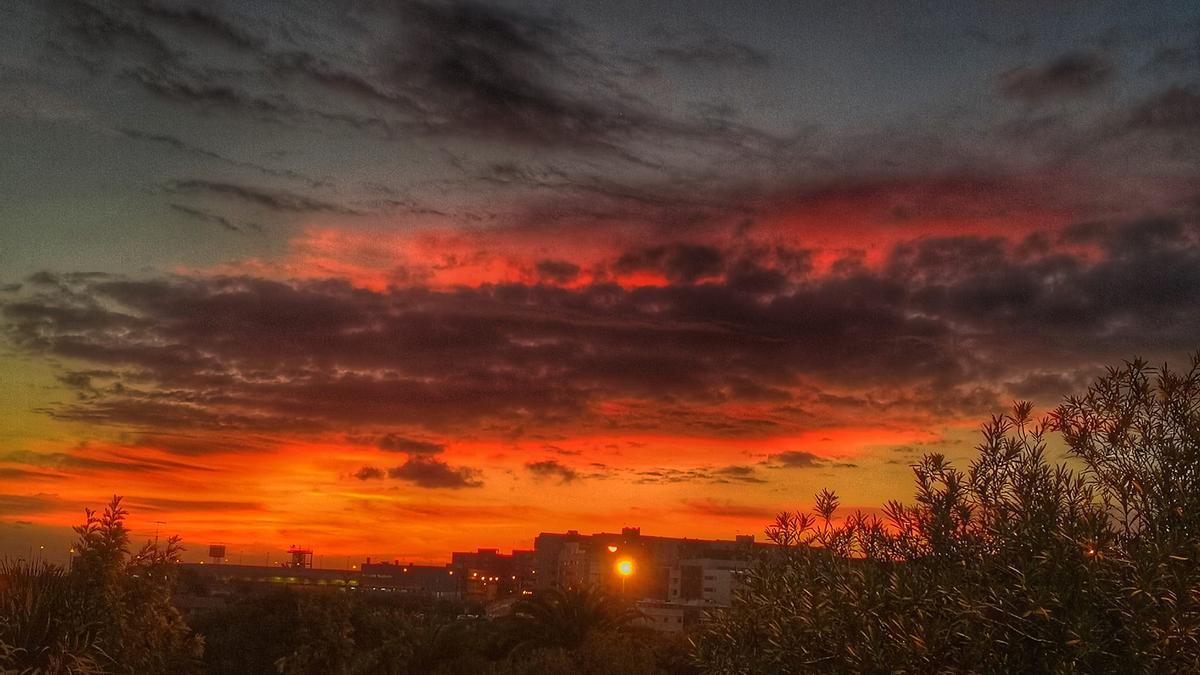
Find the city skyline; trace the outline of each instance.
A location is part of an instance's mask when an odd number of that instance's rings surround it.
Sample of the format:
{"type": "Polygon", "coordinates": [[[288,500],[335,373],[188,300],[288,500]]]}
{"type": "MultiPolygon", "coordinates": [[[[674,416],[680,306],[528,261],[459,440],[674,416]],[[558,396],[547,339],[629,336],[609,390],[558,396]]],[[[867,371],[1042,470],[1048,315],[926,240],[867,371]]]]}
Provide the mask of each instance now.
{"type": "Polygon", "coordinates": [[[937,451],[966,468],[984,421],[1027,398],[1043,413],[1125,358],[1184,364],[1200,336],[1200,11],[1190,3],[864,3],[840,7],[765,2],[753,12],[728,4],[587,3],[355,2],[343,12],[320,3],[15,2],[0,25],[0,246],[0,555],[67,548],[84,511],[124,495],[135,535],[180,534],[195,561],[216,541],[249,557],[304,544],[327,556],[443,563],[453,550],[533,548],[529,532],[643,530],[666,536],[760,535],[778,510],[804,508],[822,487],[838,491],[845,509],[876,513],[889,499],[911,500],[911,462],[937,451]]]}

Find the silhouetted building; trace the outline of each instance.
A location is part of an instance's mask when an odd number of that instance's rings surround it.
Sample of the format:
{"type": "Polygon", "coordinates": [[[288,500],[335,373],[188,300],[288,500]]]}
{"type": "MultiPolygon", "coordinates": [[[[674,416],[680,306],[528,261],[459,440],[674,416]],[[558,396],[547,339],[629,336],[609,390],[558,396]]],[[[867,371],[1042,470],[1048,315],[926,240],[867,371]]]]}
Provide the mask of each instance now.
{"type": "Polygon", "coordinates": [[[288,552],[291,559],[287,566],[294,569],[305,569],[312,568],[313,553],[312,549],[302,547],[292,546],[288,552]]]}
{"type": "Polygon", "coordinates": [[[367,562],[362,565],[359,580],[361,590],[372,592],[397,593],[425,597],[457,599],[464,595],[465,584],[463,570],[453,565],[434,566],[410,564],[405,564],[395,561],[391,562],[375,563],[367,562]]]}
{"type": "Polygon", "coordinates": [[[309,567],[292,567],[290,561],[280,565],[268,566],[223,564],[181,563],[182,568],[217,595],[228,595],[236,590],[286,586],[312,590],[357,590],[359,583],[359,573],[351,570],[320,569],[309,567]]]}
{"type": "Polygon", "coordinates": [[[462,570],[464,585],[464,597],[473,599],[490,600],[531,592],[534,586],[536,565],[533,551],[523,550],[515,550],[510,554],[501,554],[498,549],[481,548],[474,552],[453,552],[451,565],[462,570]]]}
{"type": "Polygon", "coordinates": [[[751,566],[754,551],[772,545],[755,543],[753,536],[741,535],[732,540],[708,540],[646,536],[637,528],[623,528],[620,533],[599,533],[583,535],[576,531],[561,533],[542,533],[536,538],[534,551],[536,586],[570,588],[593,586],[634,599],[647,618],[647,624],[659,630],[681,630],[697,621],[704,608],[729,606],[738,582],[738,574],[751,566]]]}
{"type": "Polygon", "coordinates": [[[755,543],[753,536],[739,536],[732,540],[710,540],[645,536],[634,526],[617,533],[581,534],[577,531],[538,534],[533,550],[515,550],[507,555],[494,548],[482,548],[472,552],[453,552],[450,565],[424,565],[366,561],[360,569],[342,570],[312,568],[312,550],[291,548],[289,559],[274,566],[237,565],[196,563],[183,565],[196,584],[208,589],[190,600],[198,601],[285,585],[300,590],[350,591],[442,599],[488,602],[488,616],[504,614],[516,600],[541,588],[571,588],[596,587],[634,600],[650,628],[672,632],[685,630],[699,620],[705,608],[729,606],[738,586],[740,574],[752,565],[755,551],[772,545],[755,543]]]}

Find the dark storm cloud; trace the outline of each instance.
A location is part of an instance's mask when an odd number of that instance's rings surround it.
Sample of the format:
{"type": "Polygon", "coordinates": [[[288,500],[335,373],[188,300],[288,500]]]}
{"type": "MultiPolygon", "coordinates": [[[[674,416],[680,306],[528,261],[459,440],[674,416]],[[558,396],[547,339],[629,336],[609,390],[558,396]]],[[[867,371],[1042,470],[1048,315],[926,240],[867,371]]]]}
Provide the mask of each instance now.
{"type": "MultiPolygon", "coordinates": [[[[422,130],[421,125],[401,121],[366,110],[357,110],[344,105],[340,108],[316,106],[312,96],[273,86],[272,80],[279,70],[289,70],[276,61],[271,61],[266,72],[255,70],[231,80],[229,74],[222,71],[174,65],[139,66],[123,70],[116,77],[140,85],[146,92],[169,102],[192,106],[200,113],[220,112],[244,116],[252,120],[273,126],[319,126],[329,123],[391,138],[401,127],[414,132],[422,130]]],[[[297,73],[306,79],[326,86],[329,95],[336,100],[344,86],[331,86],[346,81],[346,77],[302,70],[297,73]]],[[[308,63],[304,60],[292,63],[308,63]]]]}
{"type": "Polygon", "coordinates": [[[745,465],[729,465],[722,467],[701,467],[690,469],[656,468],[648,470],[636,471],[634,482],[640,484],[710,483],[714,484],[747,483],[765,483],[766,481],[758,476],[757,471],[754,467],[745,465]]]}
{"type": "Polygon", "coordinates": [[[251,162],[235,159],[190,143],[170,134],[156,134],[132,129],[120,128],[115,131],[129,138],[157,144],[170,148],[178,152],[215,161],[226,165],[249,170],[268,176],[298,180],[306,183],[311,187],[321,187],[325,182],[288,169],[278,169],[251,162]]]}
{"type": "Polygon", "coordinates": [[[609,224],[620,221],[657,223],[661,226],[695,227],[703,223],[751,214],[754,210],[740,198],[727,195],[724,189],[717,189],[704,179],[686,174],[648,185],[640,184],[625,177],[599,175],[592,171],[572,168],[570,164],[526,163],[515,161],[494,162],[479,166],[463,159],[458,166],[474,181],[507,189],[528,189],[544,194],[548,198],[522,206],[520,220],[532,222],[566,221],[567,226],[577,227],[586,222],[609,224]]]}
{"type": "Polygon", "coordinates": [[[378,440],[377,446],[384,451],[421,455],[429,455],[441,453],[445,450],[445,445],[408,438],[389,433],[378,440]]]}
{"type": "Polygon", "coordinates": [[[1051,99],[1077,97],[1091,93],[1108,83],[1113,77],[1113,66],[1105,57],[1094,53],[1074,52],[1063,55],[1040,67],[1014,69],[1003,74],[1000,79],[1000,91],[1008,97],[1035,103],[1051,99]]]}
{"type": "Polygon", "coordinates": [[[637,271],[655,271],[663,273],[669,280],[680,282],[692,282],[703,277],[712,276],[720,272],[723,264],[723,256],[722,252],[710,246],[678,243],[667,246],[658,246],[624,253],[616,262],[614,268],[617,272],[625,273],[637,271]]]}
{"type": "Polygon", "coordinates": [[[148,60],[169,61],[176,59],[178,55],[161,36],[146,26],[133,5],[72,0],[56,0],[45,4],[61,29],[50,40],[50,44],[93,69],[100,68],[102,60],[117,51],[148,60]]]}
{"type": "MultiPolygon", "coordinates": [[[[657,109],[637,94],[627,60],[593,49],[583,28],[563,16],[464,1],[356,2],[346,23],[323,26],[335,33],[325,39],[351,41],[362,58],[339,61],[337,54],[296,26],[321,19],[317,6],[296,6],[294,23],[255,25],[227,8],[141,3],[62,2],[49,14],[58,27],[51,44],[96,71],[136,84],[155,97],[207,111],[222,111],[276,124],[338,124],[385,135],[438,135],[603,152],[638,163],[646,163],[632,147],[642,141],[657,144],[681,142],[764,149],[778,141],[759,131],[712,117],[683,118],[657,109]]],[[[699,66],[721,64],[760,68],[766,57],[749,47],[724,40],[666,46],[660,58],[699,66]]]]}
{"type": "Polygon", "coordinates": [[[1134,110],[1130,120],[1130,125],[1135,128],[1153,129],[1171,131],[1175,130],[1191,133],[1200,128],[1200,92],[1188,87],[1174,86],[1144,101],[1134,110]]]}
{"type": "Polygon", "coordinates": [[[161,23],[184,30],[192,34],[199,34],[228,44],[234,47],[250,50],[258,50],[264,46],[264,39],[245,30],[226,18],[216,15],[199,6],[183,7],[152,2],[141,2],[137,7],[143,14],[161,23]]]}
{"type": "MultiPolygon", "coordinates": [[[[1031,371],[1069,372],[1145,351],[1144,326],[1156,326],[1155,355],[1169,356],[1194,350],[1200,319],[1200,227],[1175,218],[1120,223],[1096,223],[1065,229],[1063,246],[970,236],[930,238],[898,243],[879,266],[835,265],[825,275],[763,259],[786,283],[747,285],[718,261],[738,255],[699,245],[670,247],[647,257],[677,281],[666,286],[625,288],[603,282],[576,289],[511,283],[445,290],[406,287],[372,292],[338,280],[282,282],[254,278],[176,277],[137,280],[91,275],[39,275],[3,307],[10,343],[27,352],[79,360],[116,376],[75,382],[80,399],[47,408],[57,418],[165,429],[252,429],[296,432],[341,428],[411,429],[438,435],[473,427],[532,433],[551,427],[686,431],[728,437],[753,437],[818,423],[806,408],[972,416],[993,410],[1005,397],[1004,387],[1031,371]],[[657,403],[610,415],[602,401],[651,401],[657,403]],[[861,393],[830,398],[804,392],[803,384],[861,393]],[[730,401],[758,405],[752,413],[716,409],[730,401]]],[[[417,458],[440,447],[425,441],[378,440],[372,441],[417,458]]],[[[437,472],[440,466],[417,462],[411,470],[437,472]]]]}
{"type": "Polygon", "coordinates": [[[241,233],[242,229],[231,221],[223,216],[211,212],[206,210],[174,203],[168,205],[173,209],[190,217],[203,222],[215,224],[229,231],[241,233]]]}
{"type": "MultiPolygon", "coordinates": [[[[473,2],[415,2],[400,4],[396,17],[397,36],[379,56],[389,87],[417,101],[422,113],[415,121],[428,131],[474,137],[488,136],[522,144],[608,150],[640,162],[627,148],[632,140],[686,140],[720,144],[760,143],[767,135],[732,125],[720,128],[701,120],[674,119],[642,99],[626,82],[632,73],[623,72],[621,62],[592,49],[582,28],[559,14],[548,15],[473,2]]],[[[755,52],[731,45],[707,49],[679,47],[677,57],[753,61],[755,52]]]]}
{"type": "Polygon", "coordinates": [[[557,283],[567,283],[575,279],[579,274],[580,270],[579,266],[569,262],[558,260],[542,260],[537,262],[536,269],[540,278],[557,283]]]}
{"type": "Polygon", "coordinates": [[[561,483],[572,483],[580,478],[579,473],[573,469],[555,460],[544,460],[526,463],[525,468],[535,477],[539,479],[555,478],[561,483]]]}
{"type": "Polygon", "coordinates": [[[730,465],[713,470],[712,473],[715,477],[715,482],[765,483],[766,481],[759,477],[755,468],[751,466],[743,465],[730,465]]]}
{"type": "Polygon", "coordinates": [[[121,78],[136,83],[148,92],[173,102],[194,104],[206,109],[214,108],[246,113],[264,121],[274,121],[281,117],[294,116],[303,111],[283,96],[274,94],[258,95],[239,85],[228,83],[221,74],[181,67],[168,68],[164,66],[152,67],[138,67],[127,69],[120,74],[121,78]]]}
{"type": "Polygon", "coordinates": [[[1088,378],[1080,373],[1069,373],[1038,371],[1026,375],[1013,382],[1009,383],[1008,387],[1013,396],[1021,400],[1037,401],[1055,403],[1063,397],[1063,392],[1078,392],[1086,390],[1089,383],[1088,378]]]}
{"type": "Polygon", "coordinates": [[[95,393],[96,389],[93,383],[95,379],[109,379],[118,377],[119,373],[109,370],[86,370],[84,371],[68,371],[57,375],[57,379],[66,386],[75,390],[80,396],[86,396],[90,393],[95,393]]]}
{"type": "Polygon", "coordinates": [[[148,2],[134,3],[93,2],[89,0],[57,0],[46,5],[54,29],[49,46],[83,63],[93,73],[106,73],[120,79],[138,84],[147,92],[171,101],[250,114],[260,120],[274,120],[302,112],[287,97],[275,92],[253,92],[245,82],[245,72],[227,68],[210,67],[205,63],[223,48],[232,48],[240,52],[256,52],[264,46],[263,41],[238,27],[231,21],[203,9],[169,7],[148,2]]]}
{"type": "Polygon", "coordinates": [[[387,472],[389,478],[402,480],[424,488],[436,488],[457,489],[482,487],[483,483],[480,479],[481,471],[467,467],[453,467],[437,459],[428,457],[413,457],[401,466],[390,468],[387,472]]]}
{"type": "Polygon", "coordinates": [[[788,451],[769,456],[766,464],[780,468],[815,468],[827,465],[827,460],[812,453],[804,451],[788,451]]]}
{"type": "Polygon", "coordinates": [[[385,474],[384,470],[377,467],[369,466],[363,466],[354,473],[353,476],[358,479],[363,481],[370,480],[380,480],[384,478],[385,474]]]}
{"type": "Polygon", "coordinates": [[[745,519],[768,520],[777,514],[777,510],[770,508],[741,505],[726,501],[710,499],[702,500],[686,500],[682,502],[683,510],[687,513],[707,517],[724,517],[745,519]]]}
{"type": "Polygon", "coordinates": [[[344,206],[280,190],[269,190],[257,187],[225,182],[200,179],[171,180],[166,186],[167,191],[175,193],[198,194],[235,199],[257,206],[280,212],[303,213],[328,213],[344,215],[361,215],[361,212],[344,206]]]}

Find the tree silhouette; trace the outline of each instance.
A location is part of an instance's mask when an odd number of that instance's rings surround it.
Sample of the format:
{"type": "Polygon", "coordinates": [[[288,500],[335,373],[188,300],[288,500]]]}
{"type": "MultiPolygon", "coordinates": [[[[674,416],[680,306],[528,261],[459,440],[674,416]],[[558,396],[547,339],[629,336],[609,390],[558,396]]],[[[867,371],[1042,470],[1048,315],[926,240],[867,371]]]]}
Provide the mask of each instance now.
{"type": "Polygon", "coordinates": [[[575,650],[590,636],[598,632],[620,630],[642,616],[622,599],[590,587],[575,589],[544,589],[531,596],[523,598],[514,605],[510,622],[511,650],[518,654],[529,649],[551,647],[575,650]]]}

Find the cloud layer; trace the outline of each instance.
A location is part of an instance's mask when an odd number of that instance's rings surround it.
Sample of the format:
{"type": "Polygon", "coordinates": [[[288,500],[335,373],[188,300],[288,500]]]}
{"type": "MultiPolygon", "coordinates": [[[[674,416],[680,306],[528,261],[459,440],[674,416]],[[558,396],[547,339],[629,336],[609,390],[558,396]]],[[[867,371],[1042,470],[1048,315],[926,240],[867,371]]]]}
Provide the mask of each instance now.
{"type": "Polygon", "coordinates": [[[263,552],[302,541],[349,553],[386,545],[435,560],[451,547],[516,544],[532,530],[645,525],[645,530],[692,536],[757,529],[771,513],[826,485],[848,491],[845,503],[872,504],[907,495],[907,463],[926,449],[966,457],[976,423],[1021,397],[1046,405],[1082,388],[1104,366],[1135,355],[1170,361],[1200,347],[1200,78],[1196,7],[1122,5],[1084,15],[1049,4],[990,9],[985,29],[946,2],[907,7],[764,4],[749,13],[726,3],[557,5],[459,0],[291,2],[286,13],[253,2],[20,1],[0,11],[0,135],[5,139],[0,224],[0,352],[7,377],[0,394],[0,510],[20,516],[19,528],[61,525],[114,492],[195,539],[261,545],[263,552]]]}
{"type": "MultiPolygon", "coordinates": [[[[850,418],[886,389],[898,414],[982,415],[1010,394],[1006,385],[1029,371],[1060,372],[1062,376],[1146,348],[1145,328],[1155,326],[1154,352],[1171,355],[1188,351],[1200,326],[1194,309],[1200,301],[1200,241],[1195,223],[1164,219],[1122,223],[1084,223],[1067,228],[1054,239],[1036,233],[1018,241],[987,237],[928,238],[897,243],[877,266],[850,257],[837,260],[824,272],[747,256],[743,250],[681,245],[640,249],[616,257],[612,269],[660,271],[667,284],[631,287],[599,282],[580,287],[503,283],[437,290],[420,287],[368,291],[339,280],[281,281],[260,278],[183,276],[137,279],[108,275],[38,275],[3,309],[11,341],[25,351],[85,363],[90,370],[68,370],[61,380],[79,396],[47,411],[58,419],[151,428],[265,431],[382,430],[373,443],[383,451],[436,455],[445,445],[403,435],[404,428],[427,434],[487,428],[534,435],[612,427],[749,438],[815,425],[810,407],[850,418]]],[[[414,463],[412,472],[438,468],[414,463]]]]}

